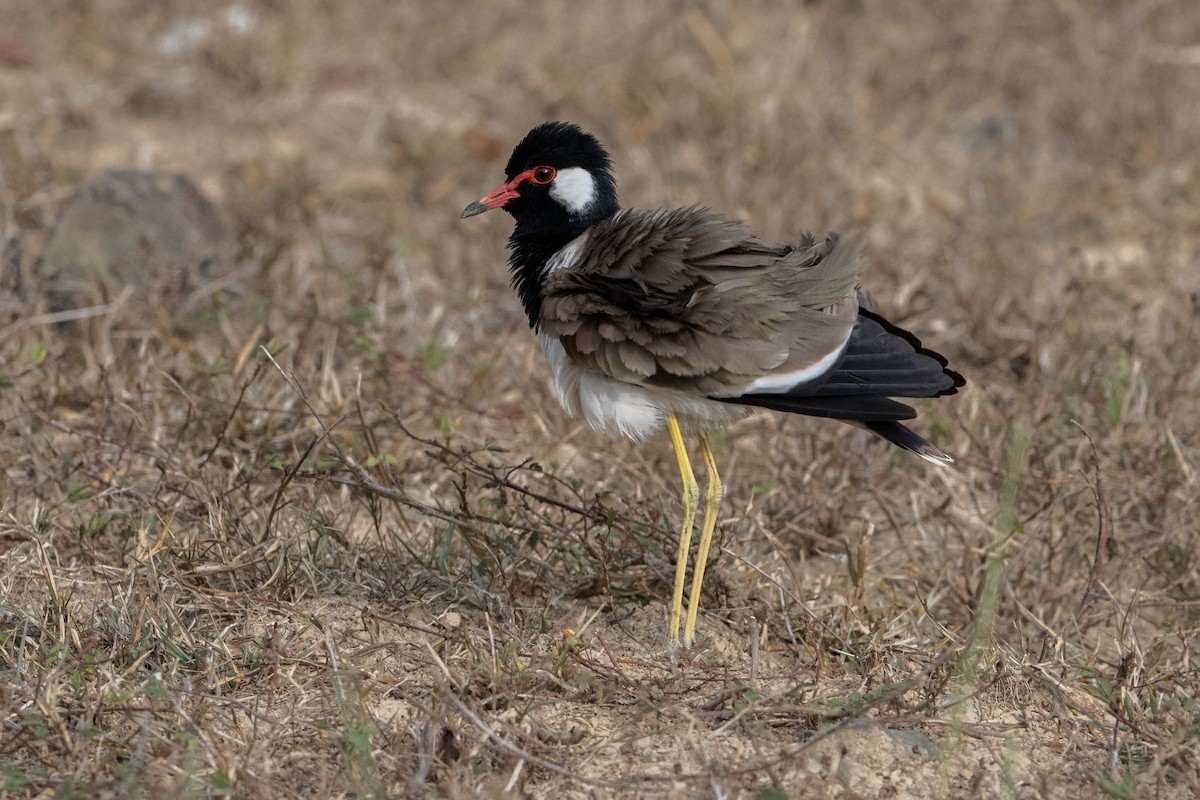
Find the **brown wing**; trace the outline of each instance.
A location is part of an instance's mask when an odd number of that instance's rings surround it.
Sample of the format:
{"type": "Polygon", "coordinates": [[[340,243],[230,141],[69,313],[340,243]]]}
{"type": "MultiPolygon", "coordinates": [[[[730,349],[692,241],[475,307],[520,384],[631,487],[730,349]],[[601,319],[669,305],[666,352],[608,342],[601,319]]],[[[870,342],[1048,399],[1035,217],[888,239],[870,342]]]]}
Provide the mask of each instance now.
{"type": "Polygon", "coordinates": [[[818,242],[806,236],[797,247],[764,244],[743,223],[694,207],[671,211],[622,211],[590,230],[586,255],[571,266],[550,272],[543,281],[540,330],[560,338],[569,355],[584,365],[624,382],[720,396],[741,394],[759,378],[796,373],[841,350],[855,322],[858,259],[834,237],[818,242]]]}

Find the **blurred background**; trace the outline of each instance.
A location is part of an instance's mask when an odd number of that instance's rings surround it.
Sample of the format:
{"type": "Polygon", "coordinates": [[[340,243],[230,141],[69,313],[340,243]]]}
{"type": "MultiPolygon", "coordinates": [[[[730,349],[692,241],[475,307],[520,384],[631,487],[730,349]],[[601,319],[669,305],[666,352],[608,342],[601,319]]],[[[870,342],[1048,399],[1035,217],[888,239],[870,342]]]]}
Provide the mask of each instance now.
{"type": "MultiPolygon", "coordinates": [[[[622,205],[649,208],[697,203],[746,219],[764,240],[795,241],[802,231],[841,233],[862,243],[866,283],[889,318],[918,334],[968,378],[959,396],[923,406],[917,427],[960,461],[946,477],[832,423],[761,414],[740,423],[716,441],[728,492],[703,630],[744,658],[747,619],[763,623],[779,641],[779,674],[852,676],[880,686],[944,667],[941,655],[982,646],[1013,682],[996,707],[1044,703],[1046,724],[1085,717],[1096,724],[1050,756],[1028,716],[1015,749],[1044,777],[1042,797],[1157,781],[1161,791],[1195,788],[1195,610],[1200,602],[1196,449],[1200,448],[1200,8],[1194,1],[656,3],[7,0],[0,6],[0,620],[36,619],[47,632],[60,608],[48,600],[69,577],[83,605],[69,616],[136,693],[146,646],[171,692],[219,673],[259,674],[216,641],[262,642],[264,602],[295,628],[270,646],[294,658],[336,596],[375,614],[409,613],[425,627],[452,611],[450,667],[493,623],[527,660],[596,609],[614,647],[625,631],[632,654],[659,635],[677,510],[674,462],[664,440],[644,447],[602,439],[557,408],[543,358],[507,283],[504,214],[459,221],[460,210],[502,180],[509,151],[531,126],[549,119],[572,121],[595,133],[612,153],[622,205]],[[198,609],[223,596],[243,610],[233,631],[198,618],[175,622],[160,606],[162,575],[198,609]],[[402,502],[346,487],[355,475],[338,470],[345,454],[403,493],[402,502]],[[145,643],[172,637],[195,647],[208,672],[145,643]]],[[[372,772],[326,740],[347,768],[243,778],[243,791],[356,786],[364,773],[394,791],[435,763],[467,797],[512,764],[453,766],[444,751],[398,736],[372,772]]],[[[347,722],[344,702],[320,694],[348,727],[369,722],[380,737],[423,721],[448,730],[446,715],[406,694],[401,717],[387,717],[365,688],[361,716],[347,722]]],[[[385,683],[406,670],[428,689],[444,674],[425,651],[356,665],[385,683]]],[[[634,767],[589,747],[541,752],[579,777],[634,767]]],[[[312,727],[295,707],[266,750],[231,744],[222,764],[252,765],[312,727]]],[[[58,737],[55,764],[83,757],[88,786],[122,786],[106,759],[58,737]]],[[[643,759],[681,759],[686,774],[710,776],[715,764],[673,751],[674,733],[650,733],[643,759]]],[[[59,680],[27,664],[13,682],[59,680]]],[[[106,729],[107,753],[134,747],[106,729]]],[[[656,704],[699,702],[685,689],[656,704]]],[[[516,681],[504,691],[559,691],[516,681]]]]}

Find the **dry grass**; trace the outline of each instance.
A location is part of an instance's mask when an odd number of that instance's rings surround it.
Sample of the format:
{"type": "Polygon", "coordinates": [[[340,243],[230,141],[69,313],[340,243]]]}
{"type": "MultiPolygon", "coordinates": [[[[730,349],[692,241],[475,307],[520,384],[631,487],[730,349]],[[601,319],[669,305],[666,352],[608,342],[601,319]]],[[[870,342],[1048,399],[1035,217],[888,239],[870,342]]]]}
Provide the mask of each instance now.
{"type": "Polygon", "coordinates": [[[239,5],[252,30],[230,28],[226,7],[180,2],[10,0],[0,7],[0,203],[5,285],[0,333],[0,797],[558,796],[563,797],[1191,797],[1200,792],[1197,648],[1200,248],[1200,9],[1190,0],[1121,3],[891,2],[780,4],[627,4],[253,2],[239,5]],[[541,357],[504,282],[504,218],[459,223],[458,210],[497,182],[509,146],[534,123],[554,117],[581,122],[612,148],[624,201],[641,207],[699,201],[744,216],[771,239],[833,228],[862,238],[880,306],[952,359],[971,381],[965,394],[924,408],[922,425],[961,465],[944,474],[833,424],[758,414],[715,440],[729,489],[694,656],[661,656],[677,498],[670,449],[601,440],[554,407],[541,357]],[[106,167],[184,170],[229,210],[241,251],[232,290],[204,298],[190,314],[160,314],[125,294],[110,312],[61,329],[45,324],[37,256],[61,203],[80,181],[106,167]]]}

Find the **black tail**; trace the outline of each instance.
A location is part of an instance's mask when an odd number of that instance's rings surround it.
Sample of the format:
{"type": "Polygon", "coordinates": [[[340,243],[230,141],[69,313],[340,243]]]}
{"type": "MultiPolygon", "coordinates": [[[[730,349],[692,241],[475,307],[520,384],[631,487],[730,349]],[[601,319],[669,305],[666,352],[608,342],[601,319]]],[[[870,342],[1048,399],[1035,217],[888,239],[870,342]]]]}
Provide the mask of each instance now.
{"type": "Polygon", "coordinates": [[[870,311],[860,310],[844,356],[840,364],[813,393],[821,397],[871,395],[910,397],[932,397],[953,394],[966,383],[962,376],[949,368],[947,360],[941,355],[924,347],[916,336],[870,311]]]}
{"type": "Polygon", "coordinates": [[[793,390],[795,394],[750,394],[732,398],[716,398],[724,401],[813,416],[837,419],[861,426],[897,445],[936,463],[945,464],[954,460],[897,421],[916,417],[915,409],[891,397],[933,397],[953,394],[966,383],[962,376],[949,368],[947,360],[939,354],[922,346],[915,336],[872,312],[861,309],[841,362],[817,384],[809,382],[793,390]]]}

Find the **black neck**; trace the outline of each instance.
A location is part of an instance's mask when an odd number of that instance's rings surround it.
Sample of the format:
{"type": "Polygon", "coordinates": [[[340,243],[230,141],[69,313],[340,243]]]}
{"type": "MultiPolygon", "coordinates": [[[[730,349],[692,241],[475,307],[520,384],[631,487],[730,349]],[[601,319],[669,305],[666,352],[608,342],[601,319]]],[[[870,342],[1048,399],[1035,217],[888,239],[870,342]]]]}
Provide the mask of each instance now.
{"type": "Polygon", "coordinates": [[[542,301],[542,282],[548,260],[572,240],[619,210],[613,194],[610,189],[605,203],[597,205],[596,210],[586,217],[562,217],[555,219],[519,219],[509,239],[511,284],[519,296],[532,328],[537,331],[542,301]]]}
{"type": "Polygon", "coordinates": [[[509,265],[512,286],[520,298],[532,329],[537,330],[542,301],[542,280],[548,260],[578,234],[570,232],[555,233],[545,232],[524,232],[519,225],[510,236],[508,245],[510,250],[509,265]]]}

